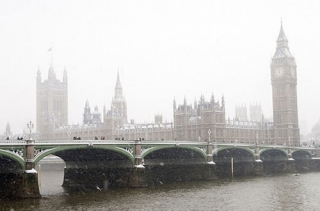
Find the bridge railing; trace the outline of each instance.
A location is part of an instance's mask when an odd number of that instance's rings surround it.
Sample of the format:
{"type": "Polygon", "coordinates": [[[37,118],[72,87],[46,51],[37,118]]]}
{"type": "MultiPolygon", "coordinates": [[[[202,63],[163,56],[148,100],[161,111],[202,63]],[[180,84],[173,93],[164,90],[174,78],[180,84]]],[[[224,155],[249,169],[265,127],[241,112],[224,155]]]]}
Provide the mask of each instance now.
{"type": "MultiPolygon", "coordinates": [[[[35,140],[33,145],[92,145],[101,145],[105,144],[126,145],[131,144],[129,145],[135,144],[136,140],[35,140]]],[[[169,140],[141,140],[141,145],[149,145],[147,144],[154,145],[152,144],[159,145],[166,145],[175,144],[176,146],[183,145],[205,145],[209,144],[205,141],[200,141],[202,142],[197,141],[169,140]]],[[[257,144],[249,143],[240,143],[218,142],[210,142],[214,146],[222,146],[243,147],[247,147],[254,148],[257,144]]],[[[0,146],[26,146],[26,140],[0,140],[0,146]]],[[[260,148],[288,149],[290,146],[263,144],[259,144],[260,148]]],[[[320,148],[308,147],[291,147],[292,150],[296,149],[297,150],[320,150],[320,148]]]]}

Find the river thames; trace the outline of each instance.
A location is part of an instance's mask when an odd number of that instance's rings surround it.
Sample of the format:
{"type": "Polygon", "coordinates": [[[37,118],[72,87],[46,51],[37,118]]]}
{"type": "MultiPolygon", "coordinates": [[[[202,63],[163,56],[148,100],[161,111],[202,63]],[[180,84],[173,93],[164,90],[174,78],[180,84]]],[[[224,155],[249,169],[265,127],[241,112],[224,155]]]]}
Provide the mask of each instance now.
{"type": "Polygon", "coordinates": [[[255,177],[237,178],[233,179],[229,178],[209,181],[185,182],[152,185],[147,188],[129,189],[111,189],[104,191],[96,190],[90,191],[78,190],[73,192],[65,190],[61,186],[63,178],[63,167],[60,167],[48,170],[45,169],[41,170],[41,185],[40,192],[44,198],[38,199],[14,200],[1,200],[1,210],[39,210],[43,211],[52,210],[86,210],[90,211],[105,210],[204,210],[279,210],[320,210],[320,172],[306,173],[297,175],[289,174],[255,177]]]}

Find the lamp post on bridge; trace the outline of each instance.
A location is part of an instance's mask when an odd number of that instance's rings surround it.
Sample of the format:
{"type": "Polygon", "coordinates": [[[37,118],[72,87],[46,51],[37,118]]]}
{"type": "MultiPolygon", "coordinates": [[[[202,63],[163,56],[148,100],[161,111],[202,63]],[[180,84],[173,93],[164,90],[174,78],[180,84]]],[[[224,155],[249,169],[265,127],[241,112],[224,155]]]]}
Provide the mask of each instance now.
{"type": "Polygon", "coordinates": [[[30,121],[27,125],[27,126],[29,130],[29,140],[31,140],[31,134],[34,127],[34,124],[30,121]]]}
{"type": "Polygon", "coordinates": [[[276,130],[276,126],[272,127],[274,128],[273,133],[274,134],[273,139],[273,144],[275,147],[276,143],[276,137],[277,135],[276,130]]]}
{"type": "Polygon", "coordinates": [[[292,128],[292,125],[288,125],[288,146],[289,144],[288,153],[288,158],[289,160],[293,160],[292,156],[291,147],[291,141],[290,132],[292,128]]]}
{"type": "Polygon", "coordinates": [[[209,128],[208,133],[209,137],[207,145],[207,163],[210,164],[216,164],[213,162],[213,158],[212,145],[210,137],[211,133],[211,131],[209,128]]]}
{"type": "Polygon", "coordinates": [[[289,125],[288,128],[288,144],[291,148],[291,139],[290,134],[292,127],[292,125],[289,125]]]}
{"type": "Polygon", "coordinates": [[[260,159],[260,155],[259,140],[259,135],[260,134],[256,133],[256,137],[255,150],[255,158],[256,162],[260,162],[261,160],[260,159]]]}
{"type": "Polygon", "coordinates": [[[34,167],[34,140],[32,140],[31,135],[33,127],[34,129],[34,124],[30,121],[27,125],[27,126],[29,130],[29,138],[30,139],[26,140],[26,170],[32,170],[34,167]]]}

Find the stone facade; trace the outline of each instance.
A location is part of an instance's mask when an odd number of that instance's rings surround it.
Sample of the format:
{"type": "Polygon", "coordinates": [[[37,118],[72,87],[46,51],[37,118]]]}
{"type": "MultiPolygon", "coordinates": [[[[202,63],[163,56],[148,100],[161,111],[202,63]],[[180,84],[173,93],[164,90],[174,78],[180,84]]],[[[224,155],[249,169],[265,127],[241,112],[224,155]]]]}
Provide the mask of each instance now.
{"type": "MultiPolygon", "coordinates": [[[[263,117],[261,106],[250,107],[250,122],[247,118],[246,107],[239,107],[236,111],[237,118],[233,119],[226,119],[225,110],[225,101],[223,95],[221,100],[216,100],[213,94],[208,102],[203,95],[192,104],[188,104],[186,98],[182,105],[177,105],[175,99],[173,102],[173,117],[174,121],[169,123],[162,123],[162,115],[156,114],[154,123],[137,124],[132,120],[129,124],[127,118],[127,105],[123,93],[119,73],[117,75],[117,80],[111,105],[109,111],[104,106],[103,113],[103,123],[86,121],[85,119],[92,119],[89,104],[87,101],[84,111],[84,125],[71,126],[66,124],[67,122],[63,115],[67,114],[66,110],[60,110],[58,124],[49,117],[58,115],[51,107],[45,107],[40,103],[47,102],[53,103],[56,99],[52,99],[51,95],[47,96],[43,94],[37,97],[37,123],[39,131],[47,131],[43,134],[49,134],[44,138],[61,139],[70,139],[73,137],[78,136],[84,139],[109,139],[134,140],[138,139],[155,140],[180,140],[201,141],[208,140],[220,142],[241,143],[256,143],[290,145],[300,146],[300,139],[298,122],[296,65],[293,56],[289,53],[288,41],[284,34],[282,24],[277,42],[276,54],[271,58],[271,72],[273,109],[274,123],[266,121],[263,117]],[[52,125],[56,127],[48,127],[52,125]]],[[[40,73],[38,70],[38,88],[37,93],[41,93],[46,89],[52,90],[51,86],[43,84],[53,84],[56,80],[50,67],[48,83],[40,84],[40,73]]],[[[62,82],[60,89],[67,87],[66,76],[66,71],[62,82]]],[[[61,99],[63,104],[62,109],[67,103],[61,99]]],[[[60,95],[66,97],[68,93],[62,94],[60,95]]]]}
{"type": "Polygon", "coordinates": [[[292,55],[289,50],[288,44],[288,40],[284,33],[282,25],[280,31],[277,41],[277,46],[276,51],[274,55],[271,60],[271,81],[272,85],[273,107],[274,129],[274,133],[275,139],[277,144],[282,144],[286,143],[287,145],[291,144],[296,145],[300,144],[300,131],[298,123],[297,91],[297,68],[296,64],[295,59],[292,55]]]}
{"type": "Polygon", "coordinates": [[[50,134],[53,134],[56,128],[62,126],[68,126],[68,81],[66,68],[63,73],[63,78],[62,82],[57,79],[52,64],[51,65],[48,74],[48,79],[43,82],[41,80],[41,73],[39,68],[37,73],[36,104],[36,111],[37,121],[36,119],[37,132],[40,133],[42,137],[46,138],[50,138],[50,134]]]}

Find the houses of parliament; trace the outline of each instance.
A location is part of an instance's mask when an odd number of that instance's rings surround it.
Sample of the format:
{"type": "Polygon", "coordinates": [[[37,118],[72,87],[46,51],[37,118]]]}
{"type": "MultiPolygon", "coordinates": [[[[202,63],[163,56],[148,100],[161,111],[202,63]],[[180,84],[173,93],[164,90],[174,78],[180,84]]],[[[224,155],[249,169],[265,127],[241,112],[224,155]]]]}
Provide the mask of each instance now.
{"type": "Polygon", "coordinates": [[[102,114],[96,106],[92,112],[88,101],[84,103],[83,124],[75,126],[68,125],[68,82],[67,71],[64,70],[62,82],[57,79],[52,64],[49,70],[48,79],[42,82],[40,69],[37,73],[36,108],[37,131],[42,139],[72,139],[77,136],[82,139],[131,140],[141,139],[146,140],[171,140],[202,141],[209,140],[218,142],[241,143],[252,143],[300,146],[300,134],[298,122],[297,93],[297,70],[295,59],[289,51],[288,40],[281,25],[280,32],[276,41],[277,47],[274,55],[271,59],[270,68],[273,109],[273,122],[266,121],[261,113],[261,106],[251,106],[251,119],[247,120],[247,107],[241,106],[236,108],[236,119],[226,119],[224,97],[217,100],[213,94],[208,100],[204,96],[190,104],[186,99],[180,104],[173,100],[173,122],[169,123],[162,122],[162,115],[155,115],[154,122],[150,123],[136,123],[132,120],[128,121],[127,114],[127,104],[124,97],[119,72],[118,73],[111,105],[108,109],[104,106],[102,114]]]}

